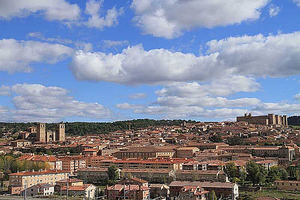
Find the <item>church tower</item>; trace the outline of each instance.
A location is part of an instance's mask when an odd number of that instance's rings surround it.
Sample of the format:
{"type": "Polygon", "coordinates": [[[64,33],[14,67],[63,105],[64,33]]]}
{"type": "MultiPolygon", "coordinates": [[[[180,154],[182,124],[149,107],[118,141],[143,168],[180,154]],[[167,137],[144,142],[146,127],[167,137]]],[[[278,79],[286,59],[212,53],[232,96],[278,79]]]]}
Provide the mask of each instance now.
{"type": "Polygon", "coordinates": [[[46,141],[46,128],[45,123],[39,123],[37,127],[37,137],[36,137],[38,142],[40,142],[45,143],[46,141]]]}
{"type": "Polygon", "coordinates": [[[61,123],[57,125],[59,126],[58,127],[56,133],[57,134],[56,137],[56,141],[63,142],[65,141],[65,124],[61,123]]]}

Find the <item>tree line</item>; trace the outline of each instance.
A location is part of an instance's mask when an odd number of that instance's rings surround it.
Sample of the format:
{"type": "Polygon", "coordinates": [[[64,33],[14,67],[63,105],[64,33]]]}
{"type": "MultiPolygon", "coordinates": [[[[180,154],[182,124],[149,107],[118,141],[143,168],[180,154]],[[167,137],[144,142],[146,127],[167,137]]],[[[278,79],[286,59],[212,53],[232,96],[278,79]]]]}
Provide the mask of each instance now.
{"type": "Polygon", "coordinates": [[[240,184],[243,185],[252,184],[253,186],[257,185],[261,186],[271,184],[275,181],[278,180],[287,180],[288,178],[295,179],[296,179],[296,173],[297,175],[296,168],[295,171],[295,175],[292,175],[290,171],[294,169],[288,169],[288,172],[285,168],[277,166],[270,167],[269,171],[263,166],[256,163],[252,161],[248,161],[250,162],[247,162],[245,168],[240,168],[237,166],[232,162],[226,164],[224,170],[228,177],[231,182],[235,182],[240,184]]]}
{"type": "Polygon", "coordinates": [[[292,117],[288,117],[288,124],[294,126],[300,126],[300,116],[290,116],[292,117]]]}
{"type": "MultiPolygon", "coordinates": [[[[77,135],[96,134],[100,134],[107,133],[120,130],[130,130],[128,129],[135,130],[145,128],[152,126],[180,126],[185,120],[163,120],[141,119],[137,119],[135,120],[122,121],[110,122],[65,122],[65,130],[68,135],[77,135]]],[[[0,122],[0,134],[8,131],[14,133],[27,130],[29,127],[38,125],[35,123],[10,123],[0,122]]],[[[58,124],[52,123],[47,123],[46,126],[48,130],[55,130],[58,124]]],[[[186,122],[196,122],[190,120],[186,122]]]]}
{"type": "Polygon", "coordinates": [[[51,168],[50,167],[47,163],[43,162],[37,162],[25,160],[20,160],[16,157],[13,155],[1,155],[0,158],[0,170],[3,174],[3,176],[2,180],[8,180],[8,174],[13,173],[24,171],[37,171],[47,169],[51,168]]]}

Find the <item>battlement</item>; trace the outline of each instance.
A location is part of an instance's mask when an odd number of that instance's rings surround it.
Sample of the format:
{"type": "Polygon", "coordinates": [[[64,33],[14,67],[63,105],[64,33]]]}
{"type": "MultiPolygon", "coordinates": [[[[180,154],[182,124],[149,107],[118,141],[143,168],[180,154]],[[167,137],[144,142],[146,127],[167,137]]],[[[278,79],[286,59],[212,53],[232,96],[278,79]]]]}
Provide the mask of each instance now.
{"type": "Polygon", "coordinates": [[[259,116],[252,116],[251,113],[247,114],[247,113],[243,116],[238,116],[237,118],[237,122],[242,122],[240,121],[247,122],[250,124],[254,124],[269,125],[277,125],[288,126],[287,116],[285,115],[277,115],[271,114],[259,116]]]}

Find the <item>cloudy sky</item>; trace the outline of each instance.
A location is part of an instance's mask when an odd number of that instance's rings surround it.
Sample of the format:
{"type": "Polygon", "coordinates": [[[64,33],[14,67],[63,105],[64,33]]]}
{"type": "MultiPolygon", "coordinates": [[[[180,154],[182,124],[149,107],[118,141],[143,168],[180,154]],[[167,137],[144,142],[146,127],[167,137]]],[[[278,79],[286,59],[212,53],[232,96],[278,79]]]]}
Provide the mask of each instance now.
{"type": "Polygon", "coordinates": [[[85,1],[67,0],[0,0],[0,121],[41,121],[46,122],[69,121],[112,121],[142,118],[165,119],[192,119],[202,121],[234,120],[237,115],[242,115],[246,112],[257,114],[271,113],[293,115],[300,115],[300,0],[148,0],[89,0],[85,1]]]}

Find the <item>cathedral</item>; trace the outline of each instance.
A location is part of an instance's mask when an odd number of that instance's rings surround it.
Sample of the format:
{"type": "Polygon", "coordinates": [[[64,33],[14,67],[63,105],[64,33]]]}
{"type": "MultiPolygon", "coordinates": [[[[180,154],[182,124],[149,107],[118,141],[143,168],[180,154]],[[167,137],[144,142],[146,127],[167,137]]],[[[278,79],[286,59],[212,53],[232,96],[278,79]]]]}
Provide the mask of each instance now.
{"type": "Polygon", "coordinates": [[[62,123],[58,124],[58,125],[55,131],[50,130],[46,130],[46,126],[45,123],[39,123],[37,127],[36,140],[38,142],[44,143],[59,142],[64,142],[65,140],[65,124],[62,123]]]}

